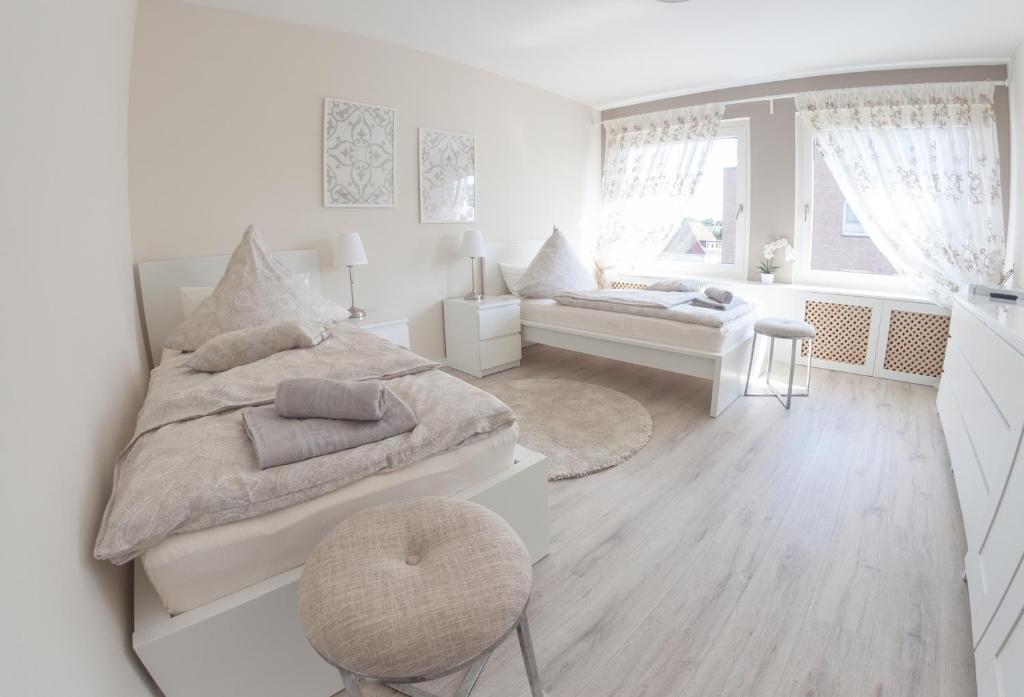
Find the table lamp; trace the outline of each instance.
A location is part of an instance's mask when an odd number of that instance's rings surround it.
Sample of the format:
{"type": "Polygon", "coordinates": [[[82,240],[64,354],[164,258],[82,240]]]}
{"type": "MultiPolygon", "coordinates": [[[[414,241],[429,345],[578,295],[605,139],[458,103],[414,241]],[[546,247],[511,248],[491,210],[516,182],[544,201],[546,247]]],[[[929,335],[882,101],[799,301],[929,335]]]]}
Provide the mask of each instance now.
{"type": "Polygon", "coordinates": [[[482,258],[486,256],[485,246],[481,232],[477,230],[470,230],[463,233],[460,246],[460,251],[461,255],[469,258],[471,263],[472,285],[472,291],[463,298],[467,300],[480,301],[483,297],[483,269],[481,269],[481,287],[479,292],[477,291],[476,278],[476,272],[477,258],[482,258]]]}
{"type": "Polygon", "coordinates": [[[356,306],[354,295],[354,284],[352,266],[364,265],[369,264],[359,233],[342,233],[338,237],[335,253],[335,261],[337,265],[348,266],[351,306],[348,310],[351,318],[365,318],[366,312],[356,306]]]}

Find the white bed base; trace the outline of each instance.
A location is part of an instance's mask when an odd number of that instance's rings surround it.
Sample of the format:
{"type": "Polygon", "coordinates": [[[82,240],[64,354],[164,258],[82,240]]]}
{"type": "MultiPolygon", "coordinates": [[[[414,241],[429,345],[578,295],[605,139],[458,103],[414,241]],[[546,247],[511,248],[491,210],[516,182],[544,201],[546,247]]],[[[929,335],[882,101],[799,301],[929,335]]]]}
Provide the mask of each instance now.
{"type": "Polygon", "coordinates": [[[753,342],[753,335],[727,352],[705,352],[672,345],[633,339],[532,321],[523,321],[523,342],[541,344],[711,380],[712,384],[710,416],[717,417],[743,393],[753,342]]]}
{"type": "MultiPolygon", "coordinates": [[[[727,352],[706,352],[679,346],[632,339],[533,321],[522,321],[524,345],[535,343],[712,380],[710,415],[716,418],[743,393],[753,340],[752,329],[748,338],[727,352]]],[[[509,292],[499,270],[500,261],[528,265],[545,240],[487,241],[487,254],[484,265],[484,286],[486,294],[501,295],[509,292]]],[[[757,362],[759,367],[762,361],[759,355],[757,362]]]]}
{"type": "MultiPolygon", "coordinates": [[[[140,564],[135,563],[135,628],[132,639],[134,650],[166,697],[224,697],[231,694],[249,697],[329,697],[343,689],[339,673],[320,658],[306,640],[298,615],[297,586],[303,567],[292,569],[215,601],[176,616],[169,616],[140,564]]],[[[516,445],[513,466],[453,496],[482,504],[503,516],[523,539],[535,564],[548,553],[550,536],[548,504],[547,465],[544,456],[516,445]]]]}

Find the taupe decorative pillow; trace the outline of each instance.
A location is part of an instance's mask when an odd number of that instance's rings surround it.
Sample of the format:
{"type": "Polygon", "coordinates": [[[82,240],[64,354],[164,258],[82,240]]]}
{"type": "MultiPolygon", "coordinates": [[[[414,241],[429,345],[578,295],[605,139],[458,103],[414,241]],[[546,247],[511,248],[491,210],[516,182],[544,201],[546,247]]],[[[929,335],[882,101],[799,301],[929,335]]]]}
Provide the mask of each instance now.
{"type": "Polygon", "coordinates": [[[220,334],[257,325],[293,320],[332,323],[347,317],[347,312],[339,306],[305,285],[301,277],[293,274],[271,254],[261,241],[255,228],[250,226],[232,255],[223,276],[211,295],[200,303],[193,314],[184,320],[171,334],[165,342],[165,347],[185,351],[193,351],[220,334]]]}
{"type": "Polygon", "coordinates": [[[205,372],[220,372],[257,361],[279,352],[291,349],[316,346],[328,336],[329,330],[320,322],[294,320],[255,326],[220,334],[202,345],[185,362],[186,367],[205,372]]]}
{"type": "Polygon", "coordinates": [[[649,284],[645,290],[669,292],[699,292],[703,284],[698,281],[690,279],[666,279],[649,284]]]}
{"type": "Polygon", "coordinates": [[[591,274],[574,253],[569,242],[556,226],[552,234],[539,251],[519,280],[518,295],[530,298],[551,298],[564,292],[592,290],[598,288],[591,274]]]}

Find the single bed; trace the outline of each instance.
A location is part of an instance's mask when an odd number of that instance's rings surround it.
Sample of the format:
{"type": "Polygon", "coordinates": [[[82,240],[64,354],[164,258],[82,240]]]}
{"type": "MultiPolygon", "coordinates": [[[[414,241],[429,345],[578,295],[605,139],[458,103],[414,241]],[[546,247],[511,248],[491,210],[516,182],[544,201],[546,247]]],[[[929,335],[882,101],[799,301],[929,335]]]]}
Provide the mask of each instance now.
{"type": "MultiPolygon", "coordinates": [[[[758,312],[752,312],[716,328],[708,326],[657,318],[562,305],[552,300],[533,300],[524,298],[521,303],[522,334],[524,343],[542,344],[712,380],[710,416],[717,417],[742,394],[753,345],[753,328],[758,312]]],[[[525,265],[532,259],[545,240],[489,241],[484,273],[485,292],[495,295],[508,294],[499,266],[500,261],[525,265]]]]}
{"type": "MultiPolygon", "coordinates": [[[[518,531],[535,561],[547,554],[548,536],[546,467],[541,456],[516,445],[517,427],[513,424],[450,450],[397,469],[370,475],[330,493],[253,517],[214,526],[172,534],[142,552],[136,565],[134,649],[167,697],[182,695],[332,695],[341,689],[340,678],[310,648],[297,618],[296,587],[303,561],[317,541],[339,521],[362,508],[382,502],[421,495],[452,496],[472,500],[496,510],[518,531]]],[[[179,286],[215,286],[227,262],[227,256],[139,264],[139,278],[147,340],[156,363],[174,364],[171,351],[155,352],[182,316],[178,300],[179,286]]],[[[313,249],[274,254],[293,271],[311,274],[310,285],[318,288],[318,259],[313,249]]]]}

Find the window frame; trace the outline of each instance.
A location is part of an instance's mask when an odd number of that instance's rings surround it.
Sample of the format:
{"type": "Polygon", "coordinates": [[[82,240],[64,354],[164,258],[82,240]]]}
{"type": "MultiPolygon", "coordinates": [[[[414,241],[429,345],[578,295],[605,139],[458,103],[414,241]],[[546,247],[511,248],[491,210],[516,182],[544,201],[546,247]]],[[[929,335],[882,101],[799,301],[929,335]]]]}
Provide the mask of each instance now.
{"type": "Polygon", "coordinates": [[[813,135],[809,127],[804,124],[798,112],[795,119],[796,167],[796,195],[794,209],[794,247],[797,258],[793,266],[793,283],[833,288],[874,291],[905,295],[910,294],[916,295],[920,292],[909,280],[899,274],[893,275],[875,274],[851,271],[831,271],[812,268],[813,222],[814,218],[813,189],[813,159],[814,152],[813,135]]]}
{"type": "Polygon", "coordinates": [[[744,117],[722,120],[716,139],[737,137],[737,185],[736,196],[737,210],[732,214],[737,215],[736,234],[736,258],[733,264],[713,264],[655,259],[638,265],[628,273],[661,277],[702,277],[741,280],[746,280],[749,255],[750,185],[750,118],[744,117]]]}

